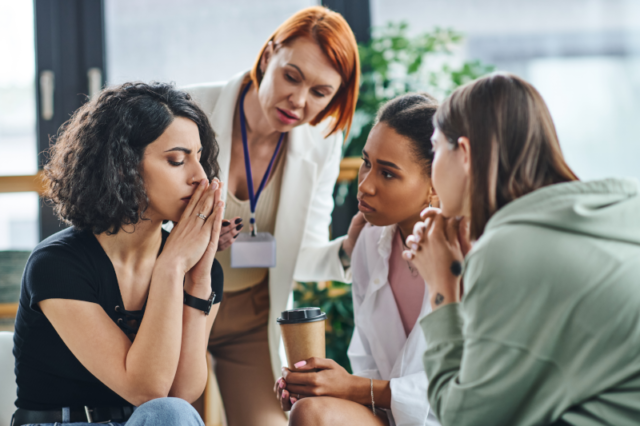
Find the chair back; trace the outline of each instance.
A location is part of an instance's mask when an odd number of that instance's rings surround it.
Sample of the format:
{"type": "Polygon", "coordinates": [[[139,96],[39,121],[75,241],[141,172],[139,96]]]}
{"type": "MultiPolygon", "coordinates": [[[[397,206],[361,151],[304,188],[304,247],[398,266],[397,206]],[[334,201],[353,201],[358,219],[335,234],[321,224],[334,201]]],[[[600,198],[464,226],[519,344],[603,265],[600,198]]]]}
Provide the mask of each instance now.
{"type": "Polygon", "coordinates": [[[13,332],[2,331],[0,334],[0,426],[10,426],[11,417],[16,408],[14,404],[16,399],[16,389],[17,391],[15,372],[15,360],[13,354],[13,332]]]}

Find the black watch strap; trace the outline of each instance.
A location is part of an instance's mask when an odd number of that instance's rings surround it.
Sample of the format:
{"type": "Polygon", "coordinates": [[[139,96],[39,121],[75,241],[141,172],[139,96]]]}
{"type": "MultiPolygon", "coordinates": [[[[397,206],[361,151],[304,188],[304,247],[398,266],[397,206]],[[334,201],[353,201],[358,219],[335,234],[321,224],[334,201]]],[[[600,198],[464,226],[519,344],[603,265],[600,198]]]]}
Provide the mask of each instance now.
{"type": "Polygon", "coordinates": [[[338,253],[340,261],[344,269],[345,270],[349,269],[351,265],[351,259],[349,255],[346,252],[341,244],[340,246],[339,253],[338,253]]]}
{"type": "Polygon", "coordinates": [[[215,297],[215,293],[213,290],[208,300],[198,298],[190,295],[185,291],[183,291],[184,293],[183,303],[188,306],[198,310],[202,311],[207,315],[209,314],[212,307],[215,297]]]}

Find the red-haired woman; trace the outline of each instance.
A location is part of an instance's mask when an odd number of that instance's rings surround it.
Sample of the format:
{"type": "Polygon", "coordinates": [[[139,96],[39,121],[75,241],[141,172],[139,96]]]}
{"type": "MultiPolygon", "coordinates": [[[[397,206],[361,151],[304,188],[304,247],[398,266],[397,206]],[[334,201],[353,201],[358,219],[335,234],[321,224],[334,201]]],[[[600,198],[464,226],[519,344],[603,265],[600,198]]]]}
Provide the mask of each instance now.
{"type": "Polygon", "coordinates": [[[339,171],[344,130],[348,131],[356,105],[359,81],[359,61],[355,36],[342,16],[323,7],[310,7],[295,14],[281,25],[263,46],[251,71],[236,76],[227,82],[199,85],[186,88],[210,118],[220,147],[220,177],[227,189],[223,196],[226,206],[219,250],[228,247],[252,216],[259,230],[273,234],[276,241],[276,267],[232,268],[230,250],[220,250],[217,256],[225,273],[225,295],[209,341],[209,348],[215,359],[215,370],[229,425],[286,425],[286,419],[272,391],[275,378],[280,376],[282,363],[279,353],[280,334],[276,319],[281,311],[286,309],[294,281],[350,280],[349,262],[351,253],[364,220],[360,215],[356,216],[346,237],[329,241],[329,227],[333,205],[332,193],[339,171]]]}

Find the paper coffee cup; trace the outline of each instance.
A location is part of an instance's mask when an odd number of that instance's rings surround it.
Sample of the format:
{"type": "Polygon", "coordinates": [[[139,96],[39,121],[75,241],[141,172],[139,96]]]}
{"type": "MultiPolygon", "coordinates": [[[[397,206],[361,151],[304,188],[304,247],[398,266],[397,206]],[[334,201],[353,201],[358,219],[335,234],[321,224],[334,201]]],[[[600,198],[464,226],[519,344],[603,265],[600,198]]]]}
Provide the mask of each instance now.
{"type": "Polygon", "coordinates": [[[311,307],[291,310],[282,312],[281,317],[276,320],[280,325],[289,367],[292,371],[298,371],[294,366],[295,363],[313,357],[326,358],[325,345],[325,326],[326,314],[322,312],[320,308],[315,308],[311,307]]]}

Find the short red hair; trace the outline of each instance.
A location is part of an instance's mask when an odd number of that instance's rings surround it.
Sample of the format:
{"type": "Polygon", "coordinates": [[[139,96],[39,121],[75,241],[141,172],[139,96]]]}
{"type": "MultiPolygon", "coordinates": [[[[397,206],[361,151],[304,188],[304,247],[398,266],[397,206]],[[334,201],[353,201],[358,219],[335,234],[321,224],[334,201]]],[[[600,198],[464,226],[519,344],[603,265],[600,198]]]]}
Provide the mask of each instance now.
{"type": "Polygon", "coordinates": [[[328,106],[311,121],[310,125],[316,125],[328,117],[333,117],[333,127],[327,136],[343,130],[348,134],[356,107],[359,89],[360,67],[357,43],[354,34],[345,19],[339,14],[321,6],[314,6],[302,10],[293,15],[278,27],[262,48],[251,71],[250,76],[256,87],[260,85],[263,75],[260,69],[260,63],[265,50],[270,42],[278,45],[287,43],[299,37],[308,37],[317,43],[341,76],[342,84],[328,106]]]}

